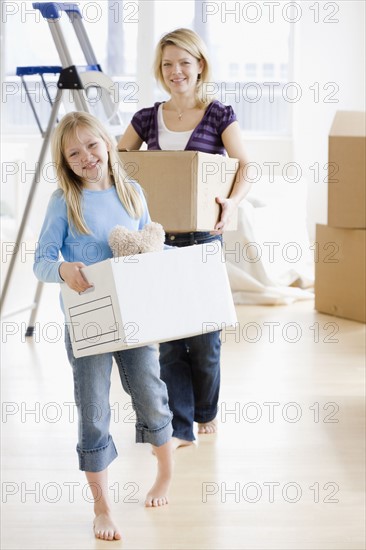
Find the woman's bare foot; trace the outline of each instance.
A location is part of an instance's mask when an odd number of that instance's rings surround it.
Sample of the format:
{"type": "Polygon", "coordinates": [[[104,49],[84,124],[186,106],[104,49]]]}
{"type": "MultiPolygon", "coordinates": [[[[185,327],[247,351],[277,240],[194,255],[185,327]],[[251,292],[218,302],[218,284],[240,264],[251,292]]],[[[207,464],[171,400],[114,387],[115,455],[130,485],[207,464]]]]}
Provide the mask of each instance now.
{"type": "Polygon", "coordinates": [[[201,434],[212,434],[217,432],[217,421],[215,417],[214,419],[209,422],[205,423],[199,423],[198,426],[198,433],[201,434]]]}
{"type": "Polygon", "coordinates": [[[176,449],[180,447],[184,447],[189,446],[194,444],[194,442],[192,441],[184,440],[179,438],[173,437],[172,438],[172,450],[175,451],[176,449]]]}
{"type": "Polygon", "coordinates": [[[173,469],[172,440],[170,440],[162,446],[153,446],[153,454],[157,457],[158,465],[158,471],[155,483],[147,494],[145,502],[145,507],[158,507],[168,504],[168,493],[171,481],[173,469]]]}
{"type": "Polygon", "coordinates": [[[106,540],[121,540],[121,535],[118,528],[114,523],[111,518],[109,512],[99,513],[101,514],[96,515],[93,526],[94,528],[95,537],[99,539],[106,540]]]}

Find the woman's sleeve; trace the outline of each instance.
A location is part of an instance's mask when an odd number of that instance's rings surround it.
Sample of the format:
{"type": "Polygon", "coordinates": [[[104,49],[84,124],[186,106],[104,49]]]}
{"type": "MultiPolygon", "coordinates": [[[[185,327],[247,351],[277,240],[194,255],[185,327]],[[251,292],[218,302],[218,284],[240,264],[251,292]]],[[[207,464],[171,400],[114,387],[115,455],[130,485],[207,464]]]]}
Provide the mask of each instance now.
{"type": "Polygon", "coordinates": [[[33,270],[36,277],[43,282],[54,282],[59,283],[63,282],[59,274],[59,267],[63,260],[60,252],[63,245],[67,230],[68,225],[66,207],[65,202],[57,190],[51,197],[48,206],[44,222],[40,234],[36,249],[33,270]]]}
{"type": "Polygon", "coordinates": [[[148,143],[150,137],[155,134],[155,128],[154,119],[155,115],[156,105],[155,106],[141,109],[140,111],[136,112],[131,120],[131,124],[134,129],[142,141],[148,143]]]}
{"type": "Polygon", "coordinates": [[[235,121],[237,120],[236,114],[235,113],[233,109],[230,105],[226,106],[222,106],[222,111],[220,119],[218,126],[219,135],[221,135],[227,127],[235,121]]]}
{"type": "Polygon", "coordinates": [[[146,141],[146,137],[145,132],[143,121],[143,115],[142,111],[138,111],[133,117],[131,120],[131,124],[134,129],[140,138],[144,141],[146,141]]]}

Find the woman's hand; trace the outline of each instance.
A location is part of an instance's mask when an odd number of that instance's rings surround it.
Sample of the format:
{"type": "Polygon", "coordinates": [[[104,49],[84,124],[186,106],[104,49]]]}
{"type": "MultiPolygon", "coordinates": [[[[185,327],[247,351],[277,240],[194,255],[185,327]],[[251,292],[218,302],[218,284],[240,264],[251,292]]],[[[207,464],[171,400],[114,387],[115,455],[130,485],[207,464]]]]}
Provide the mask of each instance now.
{"type": "Polygon", "coordinates": [[[59,273],[61,277],[70,288],[75,291],[79,293],[83,292],[89,288],[93,286],[85,279],[81,271],[82,268],[87,267],[81,262],[65,262],[60,265],[59,269],[59,273]]]}
{"type": "Polygon", "coordinates": [[[222,233],[225,229],[225,227],[228,223],[237,206],[236,202],[230,198],[226,198],[216,197],[216,201],[221,207],[221,213],[220,220],[216,223],[215,228],[215,233],[218,234],[222,233]]]}

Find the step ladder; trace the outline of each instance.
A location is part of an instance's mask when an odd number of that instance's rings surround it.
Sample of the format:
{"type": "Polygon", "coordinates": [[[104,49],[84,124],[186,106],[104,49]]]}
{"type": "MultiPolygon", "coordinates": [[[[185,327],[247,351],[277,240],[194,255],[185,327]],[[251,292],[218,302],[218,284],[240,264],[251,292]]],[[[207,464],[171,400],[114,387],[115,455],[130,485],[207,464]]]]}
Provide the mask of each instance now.
{"type": "Polygon", "coordinates": [[[77,4],[56,2],[34,2],[32,7],[39,11],[48,24],[57,50],[60,58],[61,66],[18,67],[16,73],[20,78],[43,139],[43,143],[17,235],[0,299],[0,311],[3,317],[9,317],[29,309],[31,313],[25,336],[29,337],[33,335],[36,316],[43,286],[43,282],[38,282],[33,302],[29,305],[8,313],[2,313],[22,239],[44,163],[53,130],[58,121],[58,115],[63,99],[64,92],[68,90],[68,95],[75,106],[74,110],[91,112],[90,93],[91,89],[98,90],[98,97],[103,108],[106,120],[106,125],[111,134],[117,136],[121,135],[123,131],[122,123],[118,112],[119,104],[113,100],[114,83],[102,70],[97,60],[84,26],[81,13],[77,4]],[[27,89],[26,76],[39,75],[46,92],[46,95],[51,107],[51,111],[46,130],[43,129],[31,97],[27,89]],[[63,13],[67,15],[72,25],[86,61],[86,65],[78,66],[74,64],[61,27],[60,20],[63,13]],[[50,96],[44,76],[51,73],[58,74],[57,91],[54,100],[50,96]]]}

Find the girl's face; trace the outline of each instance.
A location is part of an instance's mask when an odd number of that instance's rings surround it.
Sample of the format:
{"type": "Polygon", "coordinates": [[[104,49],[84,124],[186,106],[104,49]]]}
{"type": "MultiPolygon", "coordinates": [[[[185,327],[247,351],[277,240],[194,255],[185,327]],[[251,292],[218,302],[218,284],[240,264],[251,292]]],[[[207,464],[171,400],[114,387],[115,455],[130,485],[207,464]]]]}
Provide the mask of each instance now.
{"type": "Polygon", "coordinates": [[[105,141],[101,138],[93,134],[91,130],[85,127],[79,127],[73,136],[71,136],[66,141],[64,152],[65,157],[71,170],[82,179],[85,186],[93,189],[101,189],[111,186],[108,165],[109,153],[109,149],[105,141]]]}
{"type": "Polygon", "coordinates": [[[187,51],[176,46],[172,45],[168,45],[163,48],[162,63],[162,73],[165,83],[172,93],[192,93],[194,96],[198,75],[203,71],[203,60],[199,61],[187,51]]]}

